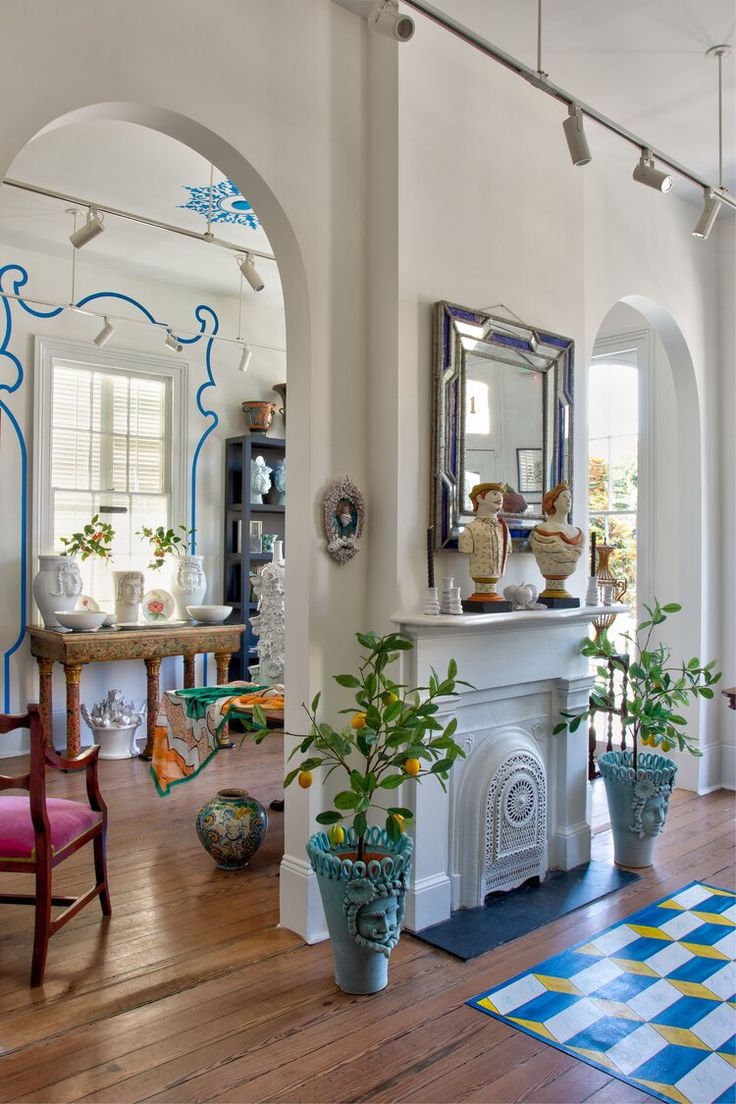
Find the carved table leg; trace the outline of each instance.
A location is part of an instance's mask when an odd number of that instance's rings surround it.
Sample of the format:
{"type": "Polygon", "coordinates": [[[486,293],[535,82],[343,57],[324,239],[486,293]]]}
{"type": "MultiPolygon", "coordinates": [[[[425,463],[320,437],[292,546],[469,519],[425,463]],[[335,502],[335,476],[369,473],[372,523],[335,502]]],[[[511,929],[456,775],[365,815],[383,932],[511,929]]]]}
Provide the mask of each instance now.
{"type": "Polygon", "coordinates": [[[144,659],[147,677],[147,740],[146,745],[139,757],[145,760],[152,759],[155,726],[160,702],[159,675],[161,662],[160,657],[144,659]]]}
{"type": "Polygon", "coordinates": [[[42,658],[37,658],[39,673],[39,694],[40,710],[44,733],[45,744],[52,747],[52,680],[53,660],[42,658]]]}
{"type": "MultiPolygon", "coordinates": [[[[217,685],[222,685],[227,683],[229,675],[229,666],[232,653],[221,652],[215,654],[217,685]]],[[[229,727],[225,724],[220,733],[220,746],[226,748],[233,748],[236,746],[235,742],[229,739],[229,727]]]]}
{"type": "Polygon", "coordinates": [[[195,685],[195,654],[186,654],[183,656],[184,676],[184,688],[193,688],[195,685]]]}
{"type": "Polygon", "coordinates": [[[80,679],[83,665],[64,665],[66,681],[66,715],[67,747],[66,754],[69,759],[75,757],[79,754],[81,741],[80,732],[80,679]]]}

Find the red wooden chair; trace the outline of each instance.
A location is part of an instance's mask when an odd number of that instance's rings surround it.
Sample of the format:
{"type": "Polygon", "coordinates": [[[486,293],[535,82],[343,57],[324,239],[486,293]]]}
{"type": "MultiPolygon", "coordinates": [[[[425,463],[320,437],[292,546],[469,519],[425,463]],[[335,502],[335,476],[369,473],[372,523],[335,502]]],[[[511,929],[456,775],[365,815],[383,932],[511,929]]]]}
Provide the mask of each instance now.
{"type": "Polygon", "coordinates": [[[35,878],[35,894],[0,894],[0,904],[32,904],[35,909],[35,927],[30,986],[42,984],[50,937],[87,904],[99,896],[104,916],[112,914],[106,870],[107,809],[99,791],[97,773],[98,746],[94,746],[73,759],[66,759],[45,743],[39,705],[31,704],[26,715],[0,715],[0,735],[22,727],[30,730],[30,768],[27,774],[11,777],[0,774],[0,791],[17,789],[27,790],[29,794],[0,794],[0,871],[32,874],[35,878]],[[52,869],[90,841],[94,852],[95,885],[77,898],[52,895],[52,869]],[[46,796],[46,764],[63,772],[85,770],[88,803],[46,796]],[[55,919],[51,914],[52,906],[67,906],[55,919]]]}

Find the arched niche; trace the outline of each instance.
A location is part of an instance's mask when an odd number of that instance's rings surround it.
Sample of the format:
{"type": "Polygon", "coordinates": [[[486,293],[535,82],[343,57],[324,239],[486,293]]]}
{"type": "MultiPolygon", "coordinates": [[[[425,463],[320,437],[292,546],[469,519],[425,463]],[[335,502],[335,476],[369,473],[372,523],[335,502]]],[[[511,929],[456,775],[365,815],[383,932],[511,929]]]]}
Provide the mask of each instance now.
{"type": "MultiPolygon", "coordinates": [[[[290,406],[300,411],[299,418],[289,419],[289,475],[290,505],[287,522],[287,539],[294,548],[311,549],[312,522],[310,505],[313,495],[309,485],[311,420],[312,358],[308,280],[300,246],[287,215],[273,191],[244,154],[207,127],[176,111],[150,104],[126,102],[107,102],[85,105],[52,120],[35,133],[24,134],[8,163],[2,166],[4,175],[20,150],[34,138],[48,131],[92,120],[126,121],[156,131],[184,143],[216,166],[247,196],[263,225],[277,260],[284,298],[290,406]]],[[[304,794],[298,794],[286,804],[284,830],[286,879],[282,876],[281,924],[308,936],[320,927],[318,895],[313,877],[308,877],[308,864],[289,856],[288,851],[301,856],[304,841],[312,830],[314,811],[304,794]],[[297,867],[295,877],[288,877],[291,867],[297,867]]],[[[286,650],[288,673],[286,727],[297,728],[298,703],[309,698],[308,668],[310,632],[309,585],[293,585],[288,592],[286,614],[286,650]]],[[[303,580],[309,573],[309,556],[300,557],[298,568],[303,580]]]]}
{"type": "MultiPolygon", "coordinates": [[[[645,603],[655,596],[662,602],[678,601],[684,608],[665,628],[665,639],[672,649],[673,660],[704,654],[704,618],[707,523],[703,515],[703,493],[704,465],[701,428],[701,398],[692,356],[679,325],[665,308],[647,296],[625,294],[600,318],[594,341],[605,329],[606,321],[616,305],[623,304],[635,311],[639,329],[648,330],[652,336],[651,378],[658,372],[660,379],[650,378],[648,404],[656,403],[657,385],[666,387],[669,418],[658,418],[659,426],[648,455],[651,494],[647,505],[653,512],[641,540],[652,542],[647,551],[649,573],[645,603]],[[663,421],[666,438],[662,437],[663,421]]],[[[698,791],[701,761],[684,754],[676,757],[680,763],[677,785],[698,791]]],[[[692,726],[701,731],[702,704],[695,704],[689,714],[692,726]]],[[[642,413],[648,426],[652,427],[657,410],[642,413]]],[[[625,328],[635,330],[636,324],[625,328]]]]}

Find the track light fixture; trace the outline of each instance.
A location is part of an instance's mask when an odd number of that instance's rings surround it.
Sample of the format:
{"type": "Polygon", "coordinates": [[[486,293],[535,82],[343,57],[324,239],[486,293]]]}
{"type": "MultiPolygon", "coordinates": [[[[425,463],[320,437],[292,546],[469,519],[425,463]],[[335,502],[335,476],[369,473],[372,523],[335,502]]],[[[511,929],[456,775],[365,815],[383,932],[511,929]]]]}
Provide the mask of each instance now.
{"type": "Polygon", "coordinates": [[[248,282],[253,290],[257,292],[262,291],[265,285],[263,280],[256,270],[252,255],[248,253],[243,257],[238,259],[238,264],[241,272],[248,282]]]}
{"type": "Polygon", "coordinates": [[[243,343],[241,355],[238,366],[238,371],[245,375],[252,359],[252,351],[250,347],[247,343],[243,343]]]}
{"type": "Polygon", "coordinates": [[[651,151],[647,149],[642,149],[640,159],[633,172],[633,179],[638,182],[644,184],[662,192],[669,192],[673,185],[673,178],[665,172],[656,169],[651,151]]]}
{"type": "Polygon", "coordinates": [[[578,105],[571,103],[568,108],[569,112],[568,118],[562,124],[571,158],[574,166],[583,166],[589,164],[592,158],[590,150],[584,130],[584,118],[582,110],[578,105]]]}
{"type": "Polygon", "coordinates": [[[85,224],[70,235],[70,240],[75,249],[81,248],[104,230],[103,215],[94,207],[90,207],[85,224]]]}
{"type": "Polygon", "coordinates": [[[105,315],[103,328],[101,330],[93,339],[94,344],[99,347],[104,346],[114,334],[115,328],[105,315]]]}
{"type": "Polygon", "coordinates": [[[721,206],[721,202],[712,189],[705,189],[703,209],[692,231],[693,236],[704,240],[708,238],[718,215],[721,206]]]}
{"type": "Polygon", "coordinates": [[[166,330],[167,335],[163,343],[169,348],[178,353],[182,351],[183,347],[179,342],[170,329],[166,330]]]}
{"type": "Polygon", "coordinates": [[[375,0],[373,8],[367,19],[369,29],[377,33],[393,39],[399,42],[407,42],[413,37],[415,30],[415,23],[411,17],[400,14],[397,0],[375,0]]]}

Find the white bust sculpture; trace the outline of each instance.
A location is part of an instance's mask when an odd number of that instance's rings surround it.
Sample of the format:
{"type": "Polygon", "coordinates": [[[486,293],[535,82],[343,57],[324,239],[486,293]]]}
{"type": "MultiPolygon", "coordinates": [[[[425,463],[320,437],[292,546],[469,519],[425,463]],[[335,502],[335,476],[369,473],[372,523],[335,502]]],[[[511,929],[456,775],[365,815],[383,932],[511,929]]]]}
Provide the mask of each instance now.
{"type": "Polygon", "coordinates": [[[546,588],[538,597],[544,604],[562,606],[576,606],[580,604],[578,599],[573,598],[565,588],[564,582],[574,571],[584,546],[584,536],[582,530],[569,524],[567,520],[572,505],[572,496],[567,484],[563,482],[558,484],[542,498],[542,507],[546,520],[533,529],[529,539],[529,544],[540,570],[546,581],[546,588]]]}
{"type": "Polygon", "coordinates": [[[251,462],[250,503],[263,504],[263,495],[267,493],[271,488],[271,477],[272,469],[267,465],[263,456],[257,455],[251,462]]]}
{"type": "Polygon", "coordinates": [[[480,612],[485,612],[485,603],[501,604],[500,609],[510,609],[508,602],[496,593],[496,584],[503,574],[511,548],[510,534],[505,521],[499,515],[503,505],[504,483],[479,483],[468,492],[475,512],[475,518],[463,531],[458,538],[458,550],[470,556],[469,569],[476,589],[466,602],[465,609],[473,609],[472,603],[477,603],[480,612]]]}

